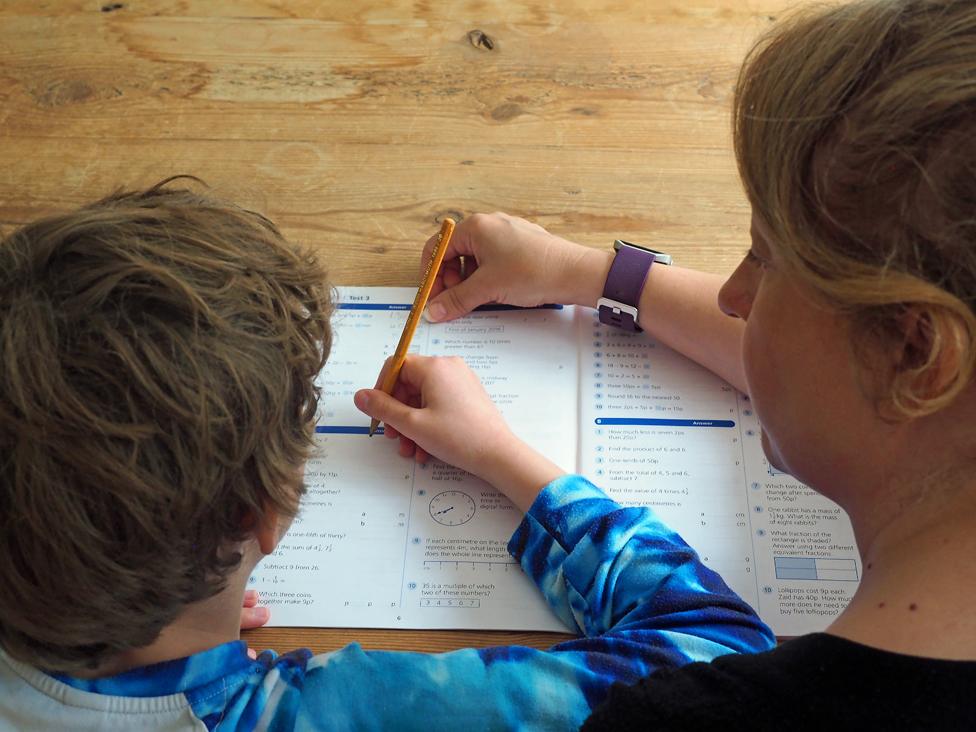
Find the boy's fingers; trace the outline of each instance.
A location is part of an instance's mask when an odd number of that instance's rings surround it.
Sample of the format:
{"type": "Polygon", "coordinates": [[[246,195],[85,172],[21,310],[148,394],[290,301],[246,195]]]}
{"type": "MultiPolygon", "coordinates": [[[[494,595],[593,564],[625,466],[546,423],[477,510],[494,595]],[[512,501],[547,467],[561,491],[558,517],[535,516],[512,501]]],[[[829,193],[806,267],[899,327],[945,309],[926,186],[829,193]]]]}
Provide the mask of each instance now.
{"type": "MultiPolygon", "coordinates": [[[[404,404],[419,404],[419,397],[417,393],[417,388],[411,381],[411,376],[416,377],[416,363],[408,369],[410,362],[416,360],[426,360],[426,357],[411,355],[407,356],[393,389],[392,396],[395,400],[404,404]]],[[[384,423],[384,435],[391,440],[399,436],[398,430],[381,417],[370,414],[384,423]]],[[[386,361],[375,386],[373,390],[360,390],[364,391],[378,391],[383,378],[386,372],[390,367],[392,362],[392,356],[386,361]]],[[[354,400],[358,408],[362,409],[358,401],[354,400]]]]}
{"type": "MultiPolygon", "coordinates": [[[[404,435],[400,435],[399,454],[404,457],[410,457],[414,455],[416,450],[420,449],[411,438],[404,435]]],[[[421,399],[418,393],[414,392],[409,394],[405,393],[400,400],[407,405],[415,409],[421,408],[421,399]]]]}
{"type": "Polygon", "coordinates": [[[392,424],[397,431],[402,432],[396,425],[401,425],[409,419],[410,414],[415,410],[381,391],[376,389],[363,389],[355,393],[354,402],[358,409],[371,417],[379,420],[385,424],[392,424]]]}
{"type": "MultiPolygon", "coordinates": [[[[419,458],[419,456],[426,454],[422,447],[408,438],[401,436],[401,447],[400,454],[406,457],[412,457],[419,458]],[[404,450],[404,440],[410,443],[408,448],[404,450]]],[[[406,401],[407,404],[415,409],[421,409],[423,405],[420,394],[414,392],[406,401]]]]}
{"type": "Polygon", "coordinates": [[[414,442],[401,434],[398,450],[399,455],[403,457],[410,457],[414,455],[417,448],[414,442]]]}
{"type": "Polygon", "coordinates": [[[394,398],[403,403],[410,405],[414,391],[404,379],[398,378],[393,390],[392,395],[394,398]]]}
{"type": "Polygon", "coordinates": [[[414,354],[408,354],[405,359],[398,377],[397,386],[403,388],[405,394],[410,395],[401,401],[408,402],[410,397],[420,394],[430,366],[436,357],[425,356],[414,354]]]}
{"type": "Polygon", "coordinates": [[[270,618],[270,610],[266,607],[262,607],[242,608],[240,628],[246,630],[260,627],[266,624],[270,618]]]}
{"type": "Polygon", "coordinates": [[[257,605],[260,598],[258,592],[252,589],[249,589],[245,591],[243,599],[243,608],[251,608],[257,605]]]}

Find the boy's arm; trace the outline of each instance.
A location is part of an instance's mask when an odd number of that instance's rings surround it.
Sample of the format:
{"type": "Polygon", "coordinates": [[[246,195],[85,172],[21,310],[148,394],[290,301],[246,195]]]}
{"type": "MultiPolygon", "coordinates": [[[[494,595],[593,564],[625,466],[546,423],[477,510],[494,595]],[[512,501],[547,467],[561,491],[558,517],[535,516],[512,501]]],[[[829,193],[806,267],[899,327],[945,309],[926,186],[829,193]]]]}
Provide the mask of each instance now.
{"type": "Polygon", "coordinates": [[[698,560],[696,553],[645,508],[621,508],[584,479],[566,474],[513,435],[476,377],[459,359],[411,356],[405,361],[393,397],[375,389],[356,392],[356,406],[385,423],[387,434],[401,438],[401,453],[422,460],[432,454],[488,481],[528,513],[508,546],[558,615],[586,637],[543,651],[517,647],[459,651],[440,655],[364,652],[355,645],[313,662],[302,696],[311,707],[350,715],[335,726],[425,728],[475,721],[479,728],[571,728],[581,723],[615,681],[631,682],[652,671],[733,652],[764,650],[772,645],[773,635],[742,600],[698,560]]]}
{"type": "Polygon", "coordinates": [[[508,546],[561,619],[585,636],[544,651],[515,646],[464,650],[435,655],[414,653],[363,651],[357,644],[310,660],[302,687],[299,715],[309,720],[327,720],[334,728],[377,729],[436,729],[449,726],[482,729],[575,729],[604,698],[613,682],[631,683],[659,668],[677,666],[734,652],[756,652],[773,646],[773,634],[717,576],[701,564],[693,550],[645,509],[620,507],[579,476],[563,476],[544,488],[508,546]]]}
{"type": "Polygon", "coordinates": [[[714,643],[726,652],[750,649],[774,637],[749,606],[734,593],[715,572],[702,565],[696,552],[647,507],[621,507],[582,476],[568,475],[555,480],[542,491],[510,541],[509,550],[535,582],[555,612],[568,625],[589,638],[634,629],[685,635],[682,641],[703,649],[714,643]]]}
{"type": "MultiPolygon", "coordinates": [[[[750,609],[698,561],[696,554],[646,509],[620,507],[579,476],[563,476],[544,488],[510,542],[510,549],[560,617],[585,636],[544,651],[517,646],[462,650],[441,654],[365,651],[355,644],[318,657],[303,649],[281,656],[268,651],[249,662],[243,643],[228,643],[192,657],[127,672],[116,677],[72,682],[81,692],[142,697],[158,714],[190,703],[193,715],[209,729],[463,730],[528,729],[577,729],[616,682],[630,683],[658,669],[711,659],[724,653],[764,650],[772,645],[772,636],[750,609]]],[[[56,681],[44,676],[38,689],[56,681]]]]}

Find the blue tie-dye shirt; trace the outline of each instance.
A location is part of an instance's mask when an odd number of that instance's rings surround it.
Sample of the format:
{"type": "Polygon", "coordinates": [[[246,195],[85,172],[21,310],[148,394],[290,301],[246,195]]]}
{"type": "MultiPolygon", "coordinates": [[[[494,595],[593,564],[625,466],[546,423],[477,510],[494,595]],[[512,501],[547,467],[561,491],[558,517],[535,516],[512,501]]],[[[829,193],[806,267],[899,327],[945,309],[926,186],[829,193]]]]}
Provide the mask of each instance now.
{"type": "Polygon", "coordinates": [[[544,489],[511,539],[509,549],[561,619],[582,636],[544,651],[516,646],[460,650],[436,655],[406,652],[364,651],[356,644],[317,657],[304,649],[281,655],[268,651],[251,661],[242,641],[228,643],[195,655],[102,679],[84,680],[45,674],[0,653],[0,729],[21,729],[400,730],[576,729],[617,681],[632,682],[658,668],[678,666],[735,652],[755,652],[771,648],[775,638],[750,607],[699,561],[696,553],[646,508],[622,508],[580,476],[564,476],[544,489]]]}

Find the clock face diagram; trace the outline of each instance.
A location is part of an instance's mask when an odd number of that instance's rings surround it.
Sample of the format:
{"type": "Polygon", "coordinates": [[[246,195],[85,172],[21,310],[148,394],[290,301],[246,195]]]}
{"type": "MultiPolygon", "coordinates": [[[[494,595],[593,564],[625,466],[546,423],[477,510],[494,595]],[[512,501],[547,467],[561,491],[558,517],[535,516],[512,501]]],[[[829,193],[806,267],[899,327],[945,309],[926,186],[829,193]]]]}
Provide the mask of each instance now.
{"type": "Polygon", "coordinates": [[[451,490],[442,492],[436,495],[430,500],[429,511],[432,518],[439,523],[446,526],[456,526],[468,522],[474,515],[476,507],[473,499],[464,492],[451,490]]]}

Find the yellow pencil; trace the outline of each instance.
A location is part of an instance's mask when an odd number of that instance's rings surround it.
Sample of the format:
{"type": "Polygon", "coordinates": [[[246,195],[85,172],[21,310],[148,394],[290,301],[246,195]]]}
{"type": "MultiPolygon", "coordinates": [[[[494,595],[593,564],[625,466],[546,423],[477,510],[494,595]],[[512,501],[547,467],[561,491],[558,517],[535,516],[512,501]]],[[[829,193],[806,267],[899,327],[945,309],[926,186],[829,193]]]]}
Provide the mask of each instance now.
{"type": "MultiPolygon", "coordinates": [[[[392,393],[410,346],[412,338],[427,303],[434,281],[444,257],[455,227],[455,221],[450,218],[445,218],[441,226],[439,237],[412,306],[393,357],[392,363],[379,388],[388,395],[392,393]]],[[[372,418],[368,436],[374,434],[379,425],[379,420],[372,418]]]]}

